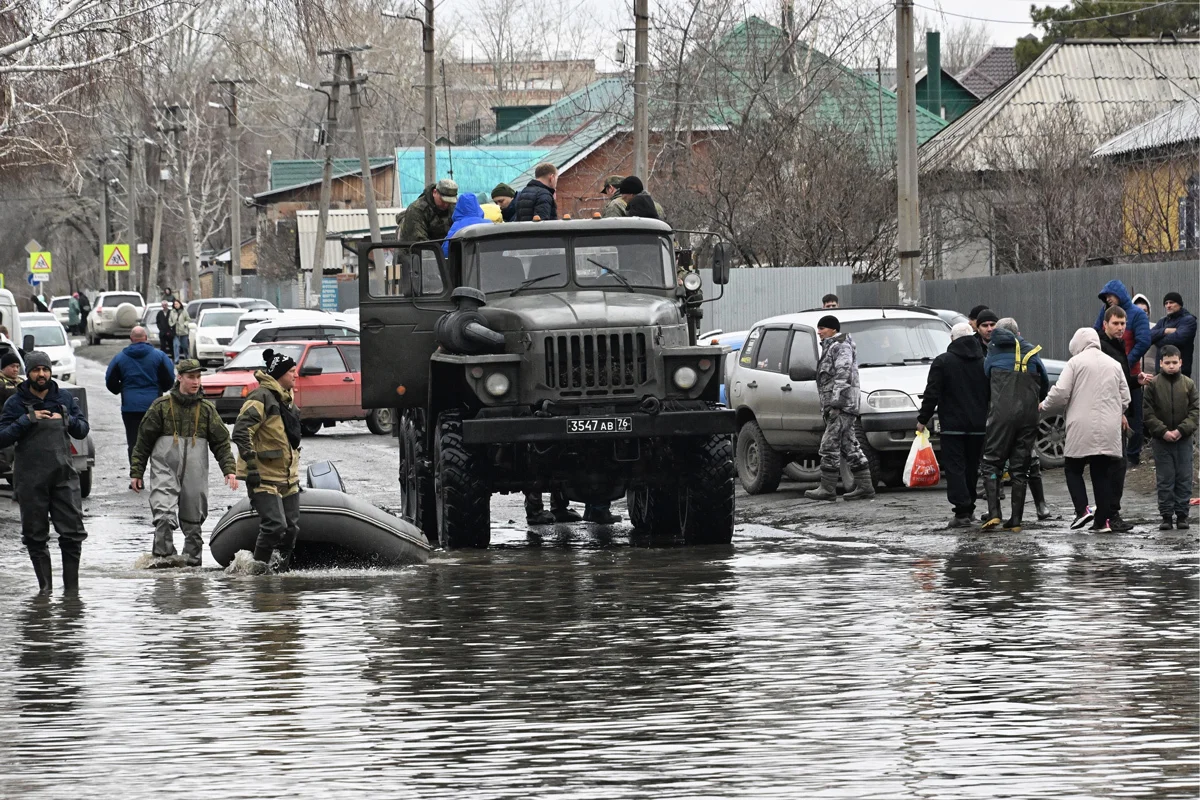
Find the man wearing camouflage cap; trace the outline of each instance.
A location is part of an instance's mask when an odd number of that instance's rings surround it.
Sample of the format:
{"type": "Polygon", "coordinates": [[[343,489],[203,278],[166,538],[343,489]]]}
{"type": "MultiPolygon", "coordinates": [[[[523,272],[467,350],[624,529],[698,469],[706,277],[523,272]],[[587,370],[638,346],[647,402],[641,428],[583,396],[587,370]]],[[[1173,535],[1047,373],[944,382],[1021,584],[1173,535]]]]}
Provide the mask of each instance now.
{"type": "Polygon", "coordinates": [[[159,559],[177,555],[172,537],[177,526],[183,529],[184,536],[183,558],[187,566],[200,566],[203,544],[201,528],[208,512],[208,450],[216,458],[229,488],[236,490],[238,486],[230,435],[215,406],[203,397],[201,382],[202,366],[196,359],[182,359],[176,366],[177,380],[169,392],[155,400],[147,411],[139,427],[130,467],[130,489],[139,493],[149,484],[149,499],[155,530],[152,554],[159,559]]]}
{"type": "Polygon", "coordinates": [[[601,215],[606,218],[626,216],[627,204],[618,190],[625,177],[620,175],[611,175],[606,180],[601,194],[608,198],[601,215]]]}
{"type": "Polygon", "coordinates": [[[399,215],[400,225],[398,241],[403,244],[410,244],[418,242],[445,239],[452,224],[452,215],[458,195],[458,185],[454,180],[442,179],[427,187],[424,192],[399,215]]]}

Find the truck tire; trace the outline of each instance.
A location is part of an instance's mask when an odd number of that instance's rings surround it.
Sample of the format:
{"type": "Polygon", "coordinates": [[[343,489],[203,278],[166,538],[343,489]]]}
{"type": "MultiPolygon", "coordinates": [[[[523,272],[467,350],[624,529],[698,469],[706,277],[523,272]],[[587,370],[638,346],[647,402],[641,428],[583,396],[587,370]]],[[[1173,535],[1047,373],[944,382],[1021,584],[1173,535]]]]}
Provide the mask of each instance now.
{"type": "Polygon", "coordinates": [[[400,417],[399,445],[401,453],[399,478],[402,494],[402,515],[405,520],[418,527],[425,535],[429,543],[436,546],[438,539],[437,516],[433,477],[431,467],[427,460],[425,446],[425,428],[422,415],[415,411],[406,411],[400,417]]]}
{"type": "Polygon", "coordinates": [[[384,436],[389,436],[393,434],[395,428],[396,410],[389,408],[377,408],[370,411],[366,418],[366,423],[368,428],[372,434],[384,436]]]}
{"type": "Polygon", "coordinates": [[[682,524],[685,543],[697,545],[712,544],[729,544],[733,539],[735,510],[735,468],[731,436],[713,435],[702,441],[697,450],[686,487],[686,499],[682,505],[685,514],[682,524]]]}
{"type": "Polygon", "coordinates": [[[749,494],[771,493],[777,489],[783,474],[783,457],[767,443],[761,429],[755,421],[748,421],[742,426],[737,439],[736,470],[743,486],[749,494]]]}
{"type": "Polygon", "coordinates": [[[678,487],[654,487],[641,486],[630,488],[627,492],[627,505],[631,523],[636,529],[644,531],[656,537],[677,538],[681,535],[683,513],[680,506],[680,493],[678,487]]]}
{"type": "Polygon", "coordinates": [[[482,454],[466,446],[462,440],[462,417],[459,411],[445,411],[438,417],[434,474],[438,538],[440,546],[445,549],[471,548],[486,549],[490,542],[490,491],[486,478],[486,463],[482,454]]]}

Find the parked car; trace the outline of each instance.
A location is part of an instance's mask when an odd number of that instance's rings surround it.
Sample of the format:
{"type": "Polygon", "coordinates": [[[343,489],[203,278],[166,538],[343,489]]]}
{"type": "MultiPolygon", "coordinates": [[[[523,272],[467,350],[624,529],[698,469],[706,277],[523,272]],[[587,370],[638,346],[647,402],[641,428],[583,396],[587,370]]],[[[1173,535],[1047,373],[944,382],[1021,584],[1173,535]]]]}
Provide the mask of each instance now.
{"type": "Polygon", "coordinates": [[[161,304],[149,304],[143,311],[139,324],[147,330],[148,341],[155,346],[158,347],[161,343],[157,325],[157,315],[161,309],[161,304]]]}
{"type": "Polygon", "coordinates": [[[366,419],[369,430],[380,435],[391,435],[390,409],[374,409],[369,412],[362,408],[360,353],[358,341],[337,340],[333,341],[284,341],[250,345],[228,364],[216,372],[202,377],[204,395],[214,402],[222,419],[229,424],[235,421],[245,398],[258,384],[253,374],[264,367],[263,352],[269,348],[286,354],[297,362],[299,373],[294,392],[295,400],[300,411],[303,433],[308,436],[315,435],[323,427],[331,427],[338,421],[366,419]]]}
{"type": "Polygon", "coordinates": [[[236,304],[242,308],[250,311],[261,310],[276,309],[276,306],[268,301],[258,298],[248,297],[236,298],[236,304]]]}
{"type": "Polygon", "coordinates": [[[51,312],[55,317],[65,328],[69,323],[69,307],[72,297],[69,295],[53,296],[49,302],[48,306],[51,312]]]}
{"type": "Polygon", "coordinates": [[[227,362],[235,358],[251,344],[292,340],[321,340],[325,341],[340,340],[350,340],[357,341],[359,337],[359,328],[357,324],[338,320],[329,315],[319,317],[283,315],[277,318],[250,326],[233,340],[225,349],[224,356],[227,362]]]}
{"type": "Polygon", "coordinates": [[[189,301],[185,307],[190,319],[195,321],[202,311],[214,308],[240,308],[238,300],[234,298],[202,298],[189,301]]]}
{"type": "Polygon", "coordinates": [[[37,312],[20,314],[23,337],[33,336],[34,349],[45,352],[52,360],[52,373],[56,379],[69,383],[74,380],[76,369],[76,360],[71,339],[63,324],[59,322],[54,313],[37,312]]]}
{"type": "Polygon", "coordinates": [[[332,321],[347,321],[357,323],[357,319],[345,314],[336,314],[316,309],[283,309],[269,308],[248,310],[238,323],[238,334],[242,333],[252,325],[284,319],[291,320],[313,320],[326,323],[332,321]]]}
{"type": "Polygon", "coordinates": [[[19,346],[22,341],[20,317],[14,295],[8,290],[0,289],[0,324],[7,328],[9,341],[19,346]]]}
{"type": "Polygon", "coordinates": [[[236,335],[237,320],[247,312],[239,308],[218,307],[201,311],[195,323],[193,334],[190,338],[191,355],[203,364],[214,363],[218,365],[224,364],[224,349],[229,346],[236,335]]]}
{"type": "Polygon", "coordinates": [[[121,292],[103,292],[98,295],[87,319],[86,331],[88,344],[97,344],[104,338],[126,338],[134,327],[139,325],[147,306],[139,292],[123,291],[121,292]]]}
{"type": "Polygon", "coordinates": [[[728,380],[737,362],[739,353],[749,332],[745,331],[739,331],[727,333],[717,330],[699,336],[698,341],[710,344],[723,345],[729,347],[730,351],[725,358],[725,372],[720,389],[720,401],[728,406],[728,380]]]}

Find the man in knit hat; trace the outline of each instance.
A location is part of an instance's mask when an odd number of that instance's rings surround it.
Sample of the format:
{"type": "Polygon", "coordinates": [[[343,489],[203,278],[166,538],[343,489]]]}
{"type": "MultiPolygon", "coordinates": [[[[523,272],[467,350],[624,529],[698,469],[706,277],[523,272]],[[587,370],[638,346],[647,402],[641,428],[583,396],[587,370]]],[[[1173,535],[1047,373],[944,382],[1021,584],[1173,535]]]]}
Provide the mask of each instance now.
{"type": "Polygon", "coordinates": [[[10,349],[0,359],[0,405],[13,395],[21,381],[20,375],[21,361],[18,355],[10,349]]]}
{"type": "Polygon", "coordinates": [[[232,438],[238,449],[237,476],[245,481],[252,506],[260,518],[260,528],[253,555],[257,572],[286,571],[289,567],[299,528],[299,475],[298,468],[301,433],[299,412],[293,401],[293,390],[297,375],[296,362],[286,354],[267,349],[264,353],[265,368],[254,373],[260,385],[248,395],[235,422],[232,438]]]}
{"type": "Polygon", "coordinates": [[[515,206],[513,206],[513,200],[516,195],[516,191],[509,185],[505,183],[501,183],[492,189],[491,196],[492,202],[498,206],[501,210],[503,221],[511,221],[512,217],[515,212],[515,206]]]}
{"type": "Polygon", "coordinates": [[[999,318],[997,313],[988,308],[983,308],[978,311],[973,326],[975,329],[975,337],[986,354],[991,337],[999,318]]]}
{"type": "Polygon", "coordinates": [[[208,450],[216,458],[229,488],[236,490],[238,486],[229,432],[214,405],[203,397],[201,386],[202,367],[196,359],[182,359],[176,367],[177,380],[170,392],[154,401],[141,421],[130,465],[130,490],[140,493],[145,486],[143,477],[148,471],[149,499],[155,529],[152,553],[156,558],[165,559],[176,555],[173,537],[176,527],[182,528],[184,535],[183,559],[186,566],[200,566],[203,544],[201,527],[208,513],[208,450]]]}
{"type": "Polygon", "coordinates": [[[855,488],[844,495],[845,500],[869,499],[875,495],[874,483],[870,473],[869,464],[857,440],[855,425],[858,418],[860,388],[855,346],[849,333],[840,333],[840,321],[834,315],[825,315],[817,322],[817,332],[821,342],[821,353],[817,370],[817,385],[825,426],[819,449],[821,482],[819,488],[804,492],[808,499],[836,501],[836,487],[843,459],[849,464],[855,483],[855,488]]]}

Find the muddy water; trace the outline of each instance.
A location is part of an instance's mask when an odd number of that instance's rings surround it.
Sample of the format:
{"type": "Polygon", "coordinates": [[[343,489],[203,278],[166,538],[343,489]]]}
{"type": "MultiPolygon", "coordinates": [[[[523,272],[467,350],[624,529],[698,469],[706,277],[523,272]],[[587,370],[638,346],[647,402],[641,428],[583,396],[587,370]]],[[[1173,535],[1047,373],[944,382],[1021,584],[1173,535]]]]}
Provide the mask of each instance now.
{"type": "Polygon", "coordinates": [[[294,797],[298,796],[677,797],[725,796],[982,797],[1196,796],[1197,667],[1195,567],[1185,562],[1099,562],[1068,553],[1037,558],[965,547],[935,559],[750,525],[734,550],[660,548],[563,530],[540,539],[507,530],[490,552],[439,557],[426,566],[387,572],[334,571],[263,578],[228,578],[216,570],[140,573],[127,568],[141,541],[108,529],[89,544],[82,599],[32,600],[24,554],[10,535],[0,545],[0,795],[29,797],[294,797]]]}

